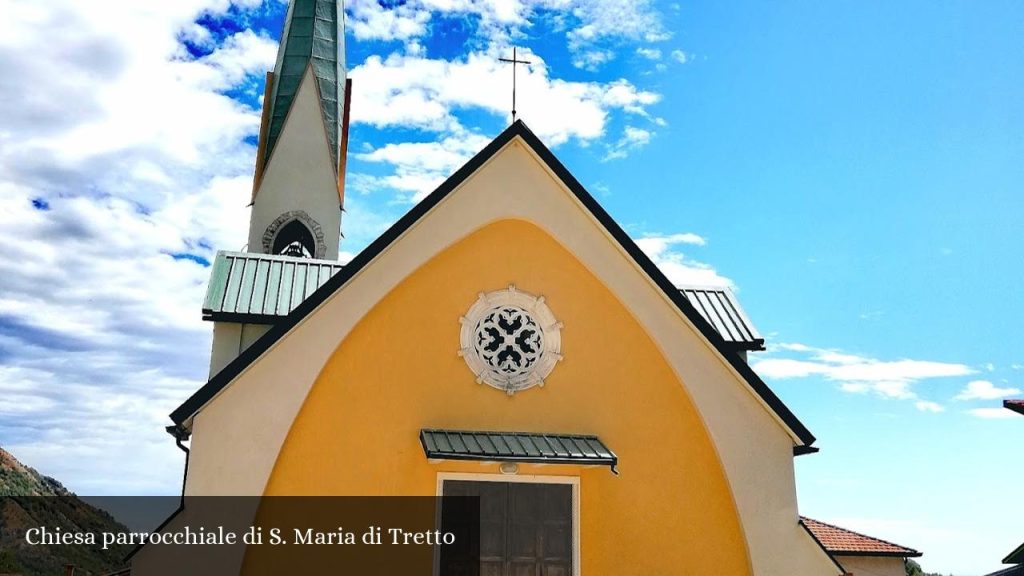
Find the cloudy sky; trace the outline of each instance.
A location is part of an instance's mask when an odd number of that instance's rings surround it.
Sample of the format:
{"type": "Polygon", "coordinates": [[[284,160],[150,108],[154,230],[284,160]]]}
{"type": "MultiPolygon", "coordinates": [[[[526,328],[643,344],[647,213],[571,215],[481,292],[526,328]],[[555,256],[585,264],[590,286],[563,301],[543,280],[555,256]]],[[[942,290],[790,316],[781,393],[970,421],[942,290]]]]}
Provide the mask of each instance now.
{"type": "MultiPolygon", "coordinates": [[[[498,59],[516,46],[530,65],[519,70],[518,109],[522,117],[670,276],[680,282],[730,284],[768,340],[769,351],[753,356],[754,366],[819,438],[820,454],[798,458],[799,494],[803,513],[920,549],[926,569],[966,575],[988,572],[1020,541],[1023,418],[999,407],[1004,396],[1024,396],[1022,229],[1024,225],[1024,5],[1014,2],[680,2],[549,0],[349,1],[346,55],[354,89],[344,253],[349,258],[509,124],[511,75],[498,59]]],[[[162,429],[170,411],[205,381],[211,327],[200,320],[200,307],[213,253],[243,247],[264,72],[272,67],[285,7],[279,0],[49,0],[42,2],[0,0],[0,331],[0,443],[22,460],[83,494],[174,494],[180,487],[182,456],[162,429]]]]}

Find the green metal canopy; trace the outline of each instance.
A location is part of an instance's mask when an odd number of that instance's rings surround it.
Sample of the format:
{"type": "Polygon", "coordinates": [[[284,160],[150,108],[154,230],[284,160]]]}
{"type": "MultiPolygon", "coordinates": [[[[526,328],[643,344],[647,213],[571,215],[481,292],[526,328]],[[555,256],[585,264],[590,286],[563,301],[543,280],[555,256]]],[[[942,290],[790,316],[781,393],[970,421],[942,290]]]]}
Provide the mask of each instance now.
{"type": "Polygon", "coordinates": [[[306,68],[311,64],[319,91],[320,103],[334,166],[338,164],[339,139],[343,85],[345,76],[343,11],[336,0],[292,0],[289,6],[276,61],[270,105],[270,116],[265,159],[269,158],[279,137],[287,114],[293,101],[306,68]]]}
{"type": "Polygon", "coordinates": [[[614,473],[618,458],[597,436],[561,434],[513,432],[493,432],[423,429],[420,433],[420,440],[427,458],[434,459],[538,463],[553,464],[609,465],[614,473]]]}

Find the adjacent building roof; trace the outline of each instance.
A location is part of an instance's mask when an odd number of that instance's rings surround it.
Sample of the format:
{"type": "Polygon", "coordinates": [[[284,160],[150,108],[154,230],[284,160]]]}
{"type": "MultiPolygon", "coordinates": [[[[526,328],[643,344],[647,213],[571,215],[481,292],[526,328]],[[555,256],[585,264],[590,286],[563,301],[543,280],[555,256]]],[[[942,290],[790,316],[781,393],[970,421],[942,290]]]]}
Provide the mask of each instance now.
{"type": "Polygon", "coordinates": [[[1003,563],[1008,564],[1024,564],[1024,543],[1023,543],[1013,551],[1005,558],[1003,559],[1003,563]]]}
{"type": "Polygon", "coordinates": [[[421,444],[427,457],[431,459],[526,462],[531,463],[560,464],[607,465],[614,471],[618,458],[597,436],[515,432],[490,432],[423,429],[420,433],[421,444]]]}
{"type": "Polygon", "coordinates": [[[1024,576],[1024,564],[1018,564],[1018,565],[1010,567],[991,573],[985,576],[1024,576]]]}
{"type": "Polygon", "coordinates": [[[270,106],[270,123],[268,132],[265,159],[269,158],[280,135],[287,115],[307,67],[311,66],[317,83],[323,118],[334,166],[338,166],[339,122],[342,116],[339,104],[345,76],[343,21],[341,9],[336,0],[292,0],[289,5],[274,70],[270,106]]]}
{"type": "Polygon", "coordinates": [[[862,556],[905,557],[921,557],[921,553],[915,550],[886,541],[805,517],[801,517],[801,521],[812,535],[830,555],[839,556],[862,556]]]}
{"type": "Polygon", "coordinates": [[[1024,415],[1024,399],[1009,399],[1004,401],[1004,407],[1008,409],[1021,414],[1024,415]]]}
{"type": "Polygon", "coordinates": [[[794,450],[803,451],[816,441],[814,436],[690,302],[583,187],[579,182],[521,120],[517,120],[454,174],[414,207],[295,308],[292,313],[277,323],[263,336],[244,351],[181,405],[170,414],[175,424],[185,426],[198,411],[250,365],[367,265],[440,202],[514,138],[520,138],[524,143],[566,187],[581,204],[623,249],[672,303],[717,351],[799,442],[794,450]]]}
{"type": "Polygon", "coordinates": [[[725,287],[682,286],[680,290],[694,308],[709,322],[728,344],[742,350],[764,350],[764,340],[753,325],[739,304],[731,290],[725,287]]]}
{"type": "Polygon", "coordinates": [[[229,321],[271,325],[286,316],[342,268],[341,262],[251,253],[219,251],[211,267],[211,277],[203,307],[203,319],[218,321],[229,321]]]}

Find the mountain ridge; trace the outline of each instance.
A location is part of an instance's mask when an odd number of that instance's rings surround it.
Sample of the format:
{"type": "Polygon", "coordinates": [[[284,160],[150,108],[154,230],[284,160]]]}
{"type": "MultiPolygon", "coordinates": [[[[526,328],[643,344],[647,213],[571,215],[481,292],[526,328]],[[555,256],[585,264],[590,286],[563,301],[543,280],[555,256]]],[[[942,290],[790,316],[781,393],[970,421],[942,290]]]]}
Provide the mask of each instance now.
{"type": "Polygon", "coordinates": [[[4,448],[0,446],[0,575],[16,574],[48,576],[64,576],[67,565],[74,565],[76,576],[101,576],[124,566],[124,557],[131,548],[123,546],[113,546],[107,550],[89,546],[29,544],[25,533],[32,528],[46,527],[50,532],[57,528],[66,532],[122,532],[128,529],[107,512],[85,502],[54,478],[45,475],[22,463],[4,448]]]}

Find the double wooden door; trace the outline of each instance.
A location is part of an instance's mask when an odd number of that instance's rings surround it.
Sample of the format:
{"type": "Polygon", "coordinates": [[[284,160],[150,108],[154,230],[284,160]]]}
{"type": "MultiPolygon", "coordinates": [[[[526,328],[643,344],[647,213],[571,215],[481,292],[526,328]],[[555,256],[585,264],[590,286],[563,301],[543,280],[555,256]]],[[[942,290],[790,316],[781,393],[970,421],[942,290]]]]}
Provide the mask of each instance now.
{"type": "Polygon", "coordinates": [[[446,496],[478,496],[480,500],[480,576],[571,576],[573,568],[572,486],[567,484],[552,484],[509,482],[445,481],[443,490],[446,496]]]}

